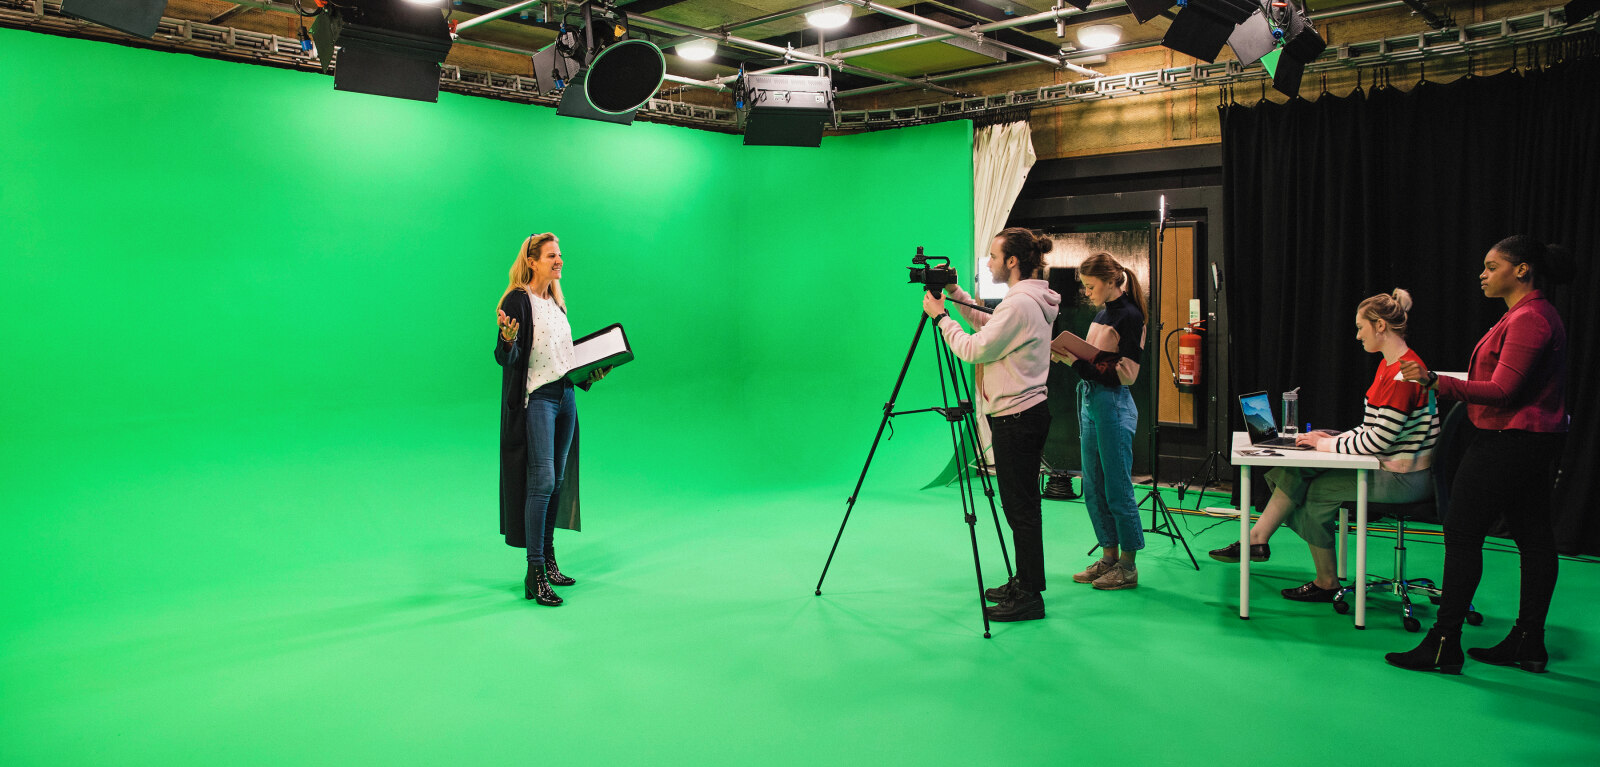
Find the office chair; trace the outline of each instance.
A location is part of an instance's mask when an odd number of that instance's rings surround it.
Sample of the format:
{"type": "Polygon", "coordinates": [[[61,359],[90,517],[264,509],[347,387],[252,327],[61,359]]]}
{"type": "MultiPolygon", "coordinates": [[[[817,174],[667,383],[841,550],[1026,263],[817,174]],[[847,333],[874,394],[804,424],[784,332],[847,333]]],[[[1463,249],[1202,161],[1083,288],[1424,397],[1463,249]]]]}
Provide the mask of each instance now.
{"type": "MultiPolygon", "coordinates": [[[[1449,507],[1449,494],[1460,452],[1455,443],[1462,422],[1466,417],[1466,406],[1459,402],[1451,406],[1441,423],[1441,430],[1434,449],[1433,471],[1434,497],[1417,502],[1400,504],[1368,503],[1369,520],[1386,517],[1395,521],[1394,569],[1392,577],[1341,588],[1334,598],[1333,607],[1340,614],[1349,614],[1353,605],[1345,597],[1364,584],[1369,593],[1387,591],[1400,598],[1402,605],[1402,624],[1408,632],[1419,632],[1422,624],[1413,614],[1412,593],[1426,594],[1434,605],[1439,603],[1443,590],[1430,578],[1408,578],[1406,574],[1406,526],[1408,522],[1440,523],[1449,507]]],[[[1353,501],[1341,506],[1338,541],[1340,546],[1340,577],[1344,575],[1347,550],[1344,539],[1348,526],[1348,514],[1354,507],[1353,501]]],[[[1475,626],[1483,624],[1484,617],[1469,603],[1466,622],[1475,626]]]]}

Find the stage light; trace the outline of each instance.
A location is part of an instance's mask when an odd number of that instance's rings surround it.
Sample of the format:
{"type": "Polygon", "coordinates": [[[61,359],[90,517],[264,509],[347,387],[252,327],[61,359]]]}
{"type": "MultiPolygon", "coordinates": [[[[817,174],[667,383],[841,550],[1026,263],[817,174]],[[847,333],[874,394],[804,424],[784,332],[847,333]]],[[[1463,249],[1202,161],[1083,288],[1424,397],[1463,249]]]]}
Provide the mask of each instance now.
{"type": "Polygon", "coordinates": [[[578,30],[562,25],[555,42],[532,56],[534,75],[541,92],[562,91],[557,111],[559,115],[629,125],[637,111],[658,91],[666,73],[664,56],[659,48],[644,39],[627,39],[627,16],[607,7],[586,2],[580,8],[584,25],[578,30]]]}
{"type": "Polygon", "coordinates": [[[735,86],[735,99],[744,111],[745,120],[744,145],[819,147],[826,123],[833,118],[833,86],[825,68],[818,66],[818,75],[742,75],[735,86]]]}
{"type": "Polygon", "coordinates": [[[1086,50],[1106,47],[1117,44],[1121,40],[1122,30],[1119,26],[1110,24],[1097,24],[1083,27],[1077,30],[1076,36],[1080,49],[1086,50]]]}
{"type": "Polygon", "coordinates": [[[153,38],[166,5],[166,0],[63,0],[60,10],[63,14],[98,24],[130,34],[146,38],[153,38]]]}
{"type": "Polygon", "coordinates": [[[329,5],[319,12],[312,26],[311,35],[324,72],[333,64],[336,90],[341,90],[433,102],[438,98],[440,64],[444,61],[452,45],[450,31],[439,9],[408,2],[403,3],[390,0],[342,0],[336,5],[329,5]]]}
{"type": "Polygon", "coordinates": [[[852,17],[852,7],[847,5],[838,5],[805,13],[808,24],[813,27],[821,29],[833,29],[841,27],[848,23],[852,17]]]}
{"type": "Polygon", "coordinates": [[[715,55],[717,47],[715,40],[700,38],[695,40],[677,45],[674,50],[677,56],[684,59],[694,61],[705,61],[715,55]]]}
{"type": "Polygon", "coordinates": [[[1263,12],[1258,10],[1244,22],[1237,25],[1228,39],[1228,44],[1232,49],[1241,66],[1247,66],[1257,61],[1276,48],[1278,40],[1274,35],[1272,26],[1263,12]]]}
{"type": "Polygon", "coordinates": [[[1315,60],[1326,49],[1327,44],[1315,30],[1303,10],[1294,3],[1278,0],[1270,5],[1266,12],[1281,38],[1280,48],[1262,58],[1262,62],[1272,77],[1274,88],[1285,95],[1293,97],[1298,94],[1305,66],[1315,60]]]}
{"type": "Polygon", "coordinates": [[[1176,0],[1128,0],[1127,7],[1141,25],[1170,9],[1175,4],[1176,0]]]}
{"type": "Polygon", "coordinates": [[[1245,21],[1261,7],[1256,0],[1189,0],[1188,4],[1177,15],[1163,39],[1163,46],[1207,62],[1214,62],[1223,45],[1228,42],[1237,25],[1245,21]]]}

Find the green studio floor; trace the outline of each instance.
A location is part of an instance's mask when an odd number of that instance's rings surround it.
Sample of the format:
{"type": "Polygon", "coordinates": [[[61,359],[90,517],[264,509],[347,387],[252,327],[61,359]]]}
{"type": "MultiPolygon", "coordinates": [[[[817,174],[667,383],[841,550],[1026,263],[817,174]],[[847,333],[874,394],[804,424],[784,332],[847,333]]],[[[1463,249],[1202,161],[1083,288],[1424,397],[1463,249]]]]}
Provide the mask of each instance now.
{"type": "MultiPolygon", "coordinates": [[[[1048,620],[996,627],[985,641],[976,615],[968,537],[951,490],[917,491],[935,471],[886,443],[820,598],[811,594],[855,473],[805,477],[674,454],[650,444],[637,465],[585,469],[587,531],[558,537],[564,567],[580,579],[560,609],[538,608],[520,597],[521,556],[493,534],[493,426],[476,405],[379,420],[366,412],[138,427],[5,446],[5,620],[0,635],[0,763],[7,765],[154,764],[1083,764],[1292,764],[1344,762],[1439,764],[1590,764],[1600,746],[1600,567],[1565,562],[1551,622],[1552,673],[1542,676],[1470,663],[1461,678],[1407,673],[1386,667],[1381,653],[1413,645],[1386,598],[1374,597],[1365,633],[1326,607],[1286,603],[1273,592],[1308,578],[1309,557],[1290,531],[1276,539],[1274,560],[1257,568],[1252,621],[1236,618],[1237,569],[1202,558],[1199,573],[1164,539],[1151,543],[1136,591],[1104,593],[1070,583],[1092,538],[1081,504],[1047,502],[1048,620]]],[[[1516,589],[1514,556],[1491,553],[1479,604],[1489,621],[1468,634],[1469,645],[1493,643],[1510,626],[1516,589]]],[[[991,522],[979,526],[988,578],[1002,577],[991,522]]],[[[1198,553],[1226,542],[1237,528],[1225,522],[1190,541],[1198,553]]],[[[1415,545],[1414,566],[1437,572],[1441,548],[1415,545]]],[[[1387,540],[1374,539],[1374,570],[1387,570],[1387,540]]],[[[589,439],[626,439],[600,427],[589,439]]],[[[1182,519],[1196,533],[1212,520],[1182,519]]]]}

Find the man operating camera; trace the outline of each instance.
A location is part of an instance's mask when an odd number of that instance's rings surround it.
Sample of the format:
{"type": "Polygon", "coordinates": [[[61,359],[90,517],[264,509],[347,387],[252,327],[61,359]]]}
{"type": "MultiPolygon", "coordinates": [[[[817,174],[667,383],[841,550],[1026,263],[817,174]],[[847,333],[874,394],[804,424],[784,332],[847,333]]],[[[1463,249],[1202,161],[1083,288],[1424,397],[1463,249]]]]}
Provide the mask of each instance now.
{"type": "MultiPolygon", "coordinates": [[[[956,356],[976,365],[977,407],[986,417],[992,437],[994,461],[1002,507],[1012,530],[1017,572],[1005,585],[986,590],[985,598],[998,603],[984,610],[992,621],[1040,620],[1045,616],[1042,594],[1045,584],[1038,471],[1050,421],[1046,383],[1050,361],[1050,336],[1061,300],[1042,278],[1043,255],[1051,249],[1052,240],[1026,228],[1007,228],[990,240],[988,267],[995,282],[1008,284],[1008,293],[991,315],[961,305],[961,314],[976,331],[970,334],[947,313],[944,298],[930,291],[923,294],[924,309],[956,356]]],[[[943,290],[958,302],[972,303],[973,299],[955,284],[946,284],[943,290]]]]}

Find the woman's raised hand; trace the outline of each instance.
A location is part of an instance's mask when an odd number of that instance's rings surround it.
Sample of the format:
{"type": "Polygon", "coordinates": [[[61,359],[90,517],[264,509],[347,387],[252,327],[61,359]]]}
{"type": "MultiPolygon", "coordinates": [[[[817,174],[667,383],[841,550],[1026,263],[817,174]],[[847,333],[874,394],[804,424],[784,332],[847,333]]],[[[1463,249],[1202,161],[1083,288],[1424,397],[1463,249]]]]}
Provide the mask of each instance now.
{"type": "Polygon", "coordinates": [[[1407,381],[1415,383],[1424,383],[1427,379],[1428,370],[1414,360],[1402,360],[1400,364],[1400,373],[1402,378],[1407,381]]]}
{"type": "Polygon", "coordinates": [[[501,338],[508,342],[515,341],[518,334],[518,323],[516,319],[509,316],[502,310],[497,310],[498,316],[498,324],[500,331],[501,338]]]}

